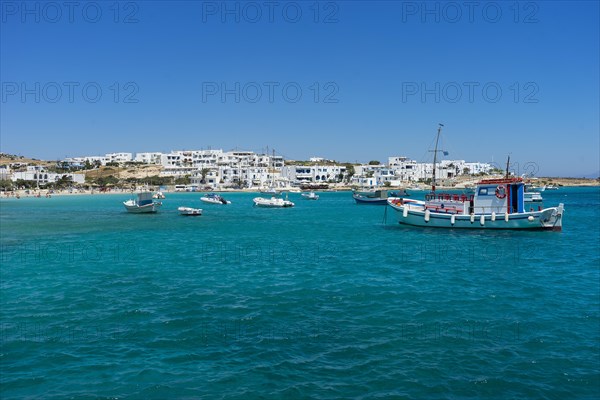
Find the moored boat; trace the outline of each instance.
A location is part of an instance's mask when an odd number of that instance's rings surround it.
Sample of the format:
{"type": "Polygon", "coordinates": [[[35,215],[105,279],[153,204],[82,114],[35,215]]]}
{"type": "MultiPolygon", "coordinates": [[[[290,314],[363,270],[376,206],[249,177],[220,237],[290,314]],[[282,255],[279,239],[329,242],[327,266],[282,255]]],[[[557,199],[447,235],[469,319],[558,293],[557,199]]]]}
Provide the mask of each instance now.
{"type": "Polygon", "coordinates": [[[507,163],[507,171],[504,178],[482,180],[477,183],[474,194],[470,195],[449,194],[436,192],[435,188],[436,178],[436,157],[439,138],[443,125],[439,124],[434,154],[432,188],[431,192],[426,196],[424,201],[399,198],[391,198],[386,202],[395,211],[400,224],[425,227],[474,229],[522,229],[561,230],[564,206],[561,202],[557,207],[552,207],[535,211],[525,211],[525,184],[522,178],[509,177],[508,170],[510,158],[507,163]]]}
{"type": "Polygon", "coordinates": [[[524,202],[527,203],[540,203],[544,200],[543,199],[540,192],[524,192],[524,202]]]}
{"type": "Polygon", "coordinates": [[[280,194],[280,192],[273,188],[264,188],[260,190],[260,193],[263,194],[268,195],[275,196],[280,194]]]}
{"type": "Polygon", "coordinates": [[[406,197],[410,195],[406,191],[402,189],[398,190],[388,190],[382,189],[384,190],[362,191],[353,191],[353,197],[357,204],[382,205],[387,205],[387,198],[393,198],[405,196],[406,197]]]}
{"type": "Polygon", "coordinates": [[[317,200],[319,199],[319,195],[318,195],[314,192],[310,191],[312,192],[306,193],[302,193],[302,197],[305,199],[310,200],[317,200]]]}
{"type": "Polygon", "coordinates": [[[224,205],[231,204],[231,201],[226,200],[221,196],[217,194],[213,193],[209,193],[204,196],[200,198],[200,200],[206,203],[213,204],[219,204],[224,205]]]}
{"type": "Polygon", "coordinates": [[[480,229],[526,229],[561,230],[564,206],[561,202],[557,207],[551,207],[536,211],[525,211],[523,183],[520,178],[484,179],[478,184],[474,195],[452,195],[433,192],[427,195],[425,201],[389,198],[388,203],[397,213],[398,221],[401,224],[426,227],[480,229]]]}
{"type": "Polygon", "coordinates": [[[253,199],[253,201],[255,206],[269,208],[279,208],[292,207],[296,204],[286,199],[274,197],[268,198],[257,197],[253,199]]]}
{"type": "Polygon", "coordinates": [[[202,209],[195,208],[182,206],[177,208],[179,209],[178,210],[181,215],[188,216],[200,216],[202,213],[202,209]]]}
{"type": "Polygon", "coordinates": [[[153,201],[153,192],[141,192],[137,194],[137,198],[128,200],[123,203],[127,211],[131,213],[153,213],[157,212],[162,203],[153,201]]]}

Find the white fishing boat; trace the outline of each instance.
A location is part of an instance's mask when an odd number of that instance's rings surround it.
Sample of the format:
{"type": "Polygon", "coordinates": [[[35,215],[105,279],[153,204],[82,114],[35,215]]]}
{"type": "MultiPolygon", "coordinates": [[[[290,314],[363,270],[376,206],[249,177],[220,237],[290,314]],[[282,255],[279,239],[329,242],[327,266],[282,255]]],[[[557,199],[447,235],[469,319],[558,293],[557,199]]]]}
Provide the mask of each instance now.
{"type": "Polygon", "coordinates": [[[131,213],[153,213],[157,212],[162,203],[153,201],[153,192],[142,192],[137,194],[137,198],[128,200],[123,203],[127,211],[131,213]]]}
{"type": "Polygon", "coordinates": [[[388,199],[388,204],[397,212],[398,222],[402,224],[425,227],[483,229],[526,229],[561,230],[564,206],[561,202],[558,206],[535,211],[525,211],[523,183],[520,178],[505,178],[499,179],[482,180],[477,186],[475,194],[470,196],[445,194],[433,192],[427,195],[425,201],[402,199],[388,199]]]}
{"type": "Polygon", "coordinates": [[[181,215],[188,216],[200,216],[202,213],[202,209],[180,206],[182,207],[178,207],[178,210],[181,215]]]}
{"type": "Polygon", "coordinates": [[[199,199],[206,203],[224,205],[231,204],[231,201],[226,200],[221,196],[217,194],[213,193],[209,193],[199,199]]]}
{"type": "Polygon", "coordinates": [[[319,195],[318,195],[314,192],[310,191],[312,192],[307,193],[303,193],[301,194],[304,199],[311,200],[317,200],[319,199],[319,195]]]}
{"type": "Polygon", "coordinates": [[[296,204],[286,199],[276,197],[266,198],[261,197],[257,197],[253,199],[254,205],[258,207],[273,208],[279,208],[292,207],[296,204]]]}
{"type": "MultiPolygon", "coordinates": [[[[426,196],[424,201],[400,198],[394,198],[388,199],[388,205],[395,211],[400,224],[424,227],[476,229],[516,229],[561,230],[564,206],[561,202],[558,206],[535,211],[525,211],[524,183],[522,178],[509,177],[507,164],[507,173],[504,178],[483,180],[477,183],[474,195],[464,195],[439,193],[435,191],[435,169],[436,157],[434,156],[433,180],[431,193],[426,196]]],[[[438,133],[438,141],[441,128],[441,124],[438,133]]]]}

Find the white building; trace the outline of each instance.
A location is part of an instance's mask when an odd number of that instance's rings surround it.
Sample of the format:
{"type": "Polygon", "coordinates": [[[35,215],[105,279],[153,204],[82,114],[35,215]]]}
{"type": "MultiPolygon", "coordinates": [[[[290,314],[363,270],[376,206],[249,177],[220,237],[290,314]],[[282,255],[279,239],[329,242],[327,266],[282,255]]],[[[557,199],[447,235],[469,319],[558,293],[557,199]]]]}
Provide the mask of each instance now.
{"type": "Polygon", "coordinates": [[[140,153],[136,153],[134,160],[136,162],[140,162],[146,164],[160,165],[161,161],[162,153],[158,152],[144,152],[140,153]]]}
{"type": "Polygon", "coordinates": [[[338,182],[342,180],[346,173],[346,167],[339,165],[322,165],[319,164],[315,165],[306,166],[296,165],[286,166],[282,168],[282,176],[291,182],[296,184],[307,183],[321,183],[338,182]]]}
{"type": "Polygon", "coordinates": [[[73,182],[76,183],[81,184],[85,182],[85,174],[65,173],[51,173],[41,166],[28,166],[26,171],[22,172],[13,172],[11,180],[15,183],[17,180],[34,181],[41,185],[43,185],[56,182],[63,177],[70,177],[73,182]]]}
{"type": "Polygon", "coordinates": [[[111,153],[105,154],[105,158],[110,162],[114,162],[119,163],[129,162],[133,160],[133,156],[132,153],[126,153],[123,152],[119,153],[111,153]]]}

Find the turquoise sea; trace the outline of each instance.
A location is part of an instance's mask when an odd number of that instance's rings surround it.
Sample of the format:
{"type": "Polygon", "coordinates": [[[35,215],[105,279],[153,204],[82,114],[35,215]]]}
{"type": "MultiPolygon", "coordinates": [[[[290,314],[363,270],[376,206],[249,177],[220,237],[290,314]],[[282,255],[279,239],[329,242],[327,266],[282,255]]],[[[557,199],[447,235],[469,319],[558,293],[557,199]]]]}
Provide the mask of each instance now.
{"type": "Polygon", "coordinates": [[[356,206],[349,193],[322,193],[319,201],[302,200],[299,194],[289,194],[297,207],[289,209],[254,209],[251,193],[226,194],[231,206],[201,205],[198,193],[167,194],[162,211],[155,215],[128,215],[121,203],[128,195],[0,199],[0,399],[249,399],[262,398],[293,399],[399,398],[416,399],[600,399],[600,192],[598,188],[565,188],[544,192],[546,206],[566,203],[563,232],[459,231],[402,227],[394,223],[391,209],[385,222],[385,206],[356,206]],[[203,207],[202,217],[182,217],[175,211],[179,205],[203,207]]]}

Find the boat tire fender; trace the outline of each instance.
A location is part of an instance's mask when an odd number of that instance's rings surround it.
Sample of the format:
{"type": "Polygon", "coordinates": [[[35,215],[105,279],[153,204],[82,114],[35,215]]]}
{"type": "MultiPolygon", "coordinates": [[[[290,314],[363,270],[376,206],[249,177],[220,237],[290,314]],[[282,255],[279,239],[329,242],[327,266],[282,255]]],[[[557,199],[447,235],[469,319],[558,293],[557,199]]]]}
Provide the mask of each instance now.
{"type": "Polygon", "coordinates": [[[496,187],[495,194],[498,199],[502,199],[506,198],[506,187],[503,185],[499,185],[496,187]]]}

